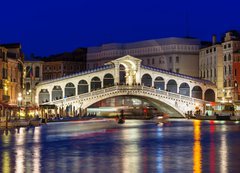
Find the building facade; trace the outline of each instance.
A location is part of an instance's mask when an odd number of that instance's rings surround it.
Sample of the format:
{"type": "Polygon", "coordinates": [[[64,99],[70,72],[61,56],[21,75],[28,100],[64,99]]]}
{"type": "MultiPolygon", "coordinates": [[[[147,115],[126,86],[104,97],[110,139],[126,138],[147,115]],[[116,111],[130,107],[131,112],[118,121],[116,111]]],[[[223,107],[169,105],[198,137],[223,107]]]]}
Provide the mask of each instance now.
{"type": "Polygon", "coordinates": [[[34,106],[35,104],[35,95],[36,95],[35,91],[35,87],[39,82],[43,80],[43,64],[44,62],[42,61],[32,60],[28,60],[24,62],[24,68],[25,72],[24,77],[24,88],[23,92],[24,98],[23,97],[24,104],[30,106],[34,106]]]}
{"type": "Polygon", "coordinates": [[[240,38],[239,33],[236,32],[236,31],[226,32],[224,39],[224,41],[222,44],[223,49],[223,53],[224,61],[223,60],[224,68],[224,97],[225,95],[224,99],[227,101],[232,100],[238,100],[238,94],[239,96],[238,89],[238,83],[240,83],[240,82],[237,77],[237,71],[240,70],[236,68],[238,63],[234,60],[238,59],[240,47],[240,38]]]}
{"type": "Polygon", "coordinates": [[[18,101],[18,95],[22,93],[23,81],[23,61],[24,57],[21,50],[21,45],[17,43],[15,44],[4,44],[0,45],[0,97],[0,102],[9,105],[16,106],[19,104],[18,101]]]}
{"type": "Polygon", "coordinates": [[[87,49],[83,48],[79,48],[72,52],[68,53],[64,53],[47,57],[41,59],[43,62],[44,60],[42,72],[43,80],[50,80],[62,77],[68,75],[74,74],[75,73],[80,72],[86,69],[86,57],[87,49]]]}
{"type": "Polygon", "coordinates": [[[154,67],[159,68],[173,72],[189,75],[193,76],[198,77],[199,56],[199,50],[201,43],[198,39],[186,38],[178,38],[173,37],[169,38],[159,39],[153,40],[149,40],[131,43],[121,44],[115,43],[109,44],[105,44],[99,47],[92,47],[88,48],[87,59],[87,69],[95,68],[102,65],[105,63],[123,56],[128,55],[134,56],[140,58],[142,61],[143,65],[153,66],[154,67]]]}
{"type": "Polygon", "coordinates": [[[208,80],[216,84],[218,90],[217,93],[218,99],[220,99],[221,100],[223,96],[223,92],[222,92],[224,88],[223,85],[224,80],[223,79],[223,52],[221,43],[217,43],[216,39],[216,35],[212,37],[212,42],[207,44],[206,46],[201,49],[200,48],[199,57],[199,76],[204,79],[208,80]]]}
{"type": "Polygon", "coordinates": [[[221,43],[216,43],[216,39],[214,36],[213,39],[212,44],[205,47],[200,50],[199,63],[199,75],[200,77],[213,82],[217,85],[218,90],[217,95],[218,100],[223,102],[227,102],[236,101],[240,99],[239,95],[240,87],[239,89],[240,77],[239,71],[240,63],[240,40],[239,33],[235,31],[231,31],[226,33],[221,43]]]}

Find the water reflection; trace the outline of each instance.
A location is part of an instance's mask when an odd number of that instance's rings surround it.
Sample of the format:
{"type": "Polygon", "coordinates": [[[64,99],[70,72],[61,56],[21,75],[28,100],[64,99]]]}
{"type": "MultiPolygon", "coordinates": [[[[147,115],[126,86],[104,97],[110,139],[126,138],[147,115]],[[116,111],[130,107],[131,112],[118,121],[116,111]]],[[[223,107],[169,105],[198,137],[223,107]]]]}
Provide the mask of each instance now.
{"type": "Polygon", "coordinates": [[[210,121],[210,173],[215,173],[215,163],[216,161],[215,156],[216,158],[215,153],[215,142],[214,137],[215,129],[215,125],[214,121],[210,121]]]}
{"type": "Polygon", "coordinates": [[[127,173],[131,172],[132,173],[136,173],[140,172],[139,168],[140,164],[140,152],[139,145],[138,145],[141,134],[140,135],[140,130],[137,128],[129,128],[131,129],[123,130],[122,135],[125,145],[124,145],[122,153],[123,153],[123,162],[122,160],[123,173],[127,173]]]}
{"type": "Polygon", "coordinates": [[[33,172],[35,173],[39,173],[40,171],[41,164],[40,163],[41,155],[40,150],[41,152],[41,143],[40,143],[41,141],[40,140],[41,132],[39,127],[37,127],[36,129],[35,127],[34,133],[33,140],[34,138],[33,154],[33,172]]]}
{"type": "Polygon", "coordinates": [[[228,172],[228,147],[227,143],[226,134],[227,126],[224,124],[223,126],[222,124],[221,133],[222,131],[221,136],[220,151],[219,149],[220,153],[220,171],[221,173],[225,173],[228,172]]]}
{"type": "Polygon", "coordinates": [[[238,163],[240,156],[236,155],[239,150],[240,139],[238,138],[240,130],[239,125],[234,123],[211,122],[191,121],[192,120],[185,121],[180,120],[172,122],[170,126],[159,127],[154,124],[147,124],[140,121],[131,121],[117,128],[98,132],[94,131],[82,134],[78,132],[79,126],[77,123],[65,123],[63,128],[67,128],[66,132],[62,129],[58,132],[59,126],[54,124],[35,128],[14,130],[6,132],[1,131],[0,140],[0,172],[6,173],[15,172],[32,172],[36,173],[45,172],[107,172],[122,172],[126,173],[151,172],[191,172],[202,173],[209,172],[213,173],[218,172],[224,173],[229,172],[238,172],[237,168],[233,169],[238,163]],[[55,136],[54,140],[49,140],[55,136]],[[230,143],[232,147],[228,147],[230,143]]]}
{"type": "MultiPolygon", "coordinates": [[[[11,166],[10,164],[11,160],[9,150],[4,150],[6,151],[2,151],[2,172],[5,173],[10,173],[10,166],[11,166]]],[[[11,141],[11,137],[12,136],[8,135],[8,131],[9,130],[5,131],[6,132],[2,135],[3,147],[9,147],[11,141]]]]}
{"type": "Polygon", "coordinates": [[[16,153],[15,164],[16,166],[15,171],[19,173],[21,173],[25,172],[24,170],[25,154],[25,146],[24,148],[25,140],[25,135],[24,130],[25,130],[24,128],[20,128],[18,131],[18,133],[15,138],[16,144],[16,153]]]}
{"type": "Polygon", "coordinates": [[[194,127],[194,138],[193,155],[193,169],[194,173],[201,173],[201,163],[202,159],[201,146],[201,121],[197,120],[195,120],[193,121],[194,127]]]}

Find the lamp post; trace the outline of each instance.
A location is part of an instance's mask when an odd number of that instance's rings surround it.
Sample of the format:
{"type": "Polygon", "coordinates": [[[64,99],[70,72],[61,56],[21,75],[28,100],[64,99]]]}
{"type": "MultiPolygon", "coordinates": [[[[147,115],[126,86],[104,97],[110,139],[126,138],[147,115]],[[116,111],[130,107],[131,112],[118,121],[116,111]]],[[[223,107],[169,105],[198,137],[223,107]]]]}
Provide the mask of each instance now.
{"type": "Polygon", "coordinates": [[[20,118],[20,113],[22,100],[22,94],[20,93],[18,93],[18,99],[17,97],[18,102],[19,114],[19,120],[20,118]]]}

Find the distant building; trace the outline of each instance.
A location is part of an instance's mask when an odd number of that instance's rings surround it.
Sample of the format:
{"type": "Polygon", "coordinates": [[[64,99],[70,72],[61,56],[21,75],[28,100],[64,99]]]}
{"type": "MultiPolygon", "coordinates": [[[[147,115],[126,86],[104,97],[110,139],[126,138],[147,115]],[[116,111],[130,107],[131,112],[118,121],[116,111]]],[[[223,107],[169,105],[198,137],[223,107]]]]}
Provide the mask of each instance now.
{"type": "Polygon", "coordinates": [[[23,99],[25,103],[25,105],[27,105],[31,106],[35,105],[35,95],[36,95],[35,91],[35,87],[41,80],[42,82],[43,76],[42,74],[43,70],[43,61],[39,61],[35,59],[29,59],[24,62],[25,75],[24,76],[24,88],[23,93],[24,97],[23,99]]]}
{"type": "Polygon", "coordinates": [[[220,101],[236,101],[240,99],[240,85],[239,87],[240,81],[240,37],[238,32],[234,31],[231,31],[226,33],[221,43],[217,43],[214,35],[213,39],[212,44],[205,47],[200,50],[199,67],[199,77],[209,80],[213,82],[217,85],[218,91],[217,96],[220,101]]]}
{"type": "Polygon", "coordinates": [[[238,86],[240,83],[239,77],[240,69],[236,67],[239,67],[239,62],[240,40],[240,36],[238,32],[234,31],[230,31],[225,34],[224,40],[222,43],[223,50],[223,54],[224,74],[224,95],[226,100],[238,100],[240,99],[239,94],[240,96],[239,90],[239,86],[238,86]]]}
{"type": "Polygon", "coordinates": [[[86,69],[86,57],[87,49],[83,48],[79,48],[72,52],[68,53],[64,53],[43,58],[40,60],[44,61],[43,66],[42,77],[43,75],[43,80],[50,80],[62,77],[68,75],[73,74],[78,72],[83,71],[86,69]]]}
{"type": "Polygon", "coordinates": [[[104,64],[105,63],[117,58],[127,55],[130,55],[141,59],[143,64],[143,65],[147,65],[182,74],[198,77],[199,57],[199,49],[201,45],[200,40],[191,38],[179,38],[172,37],[166,38],[153,40],[149,40],[131,43],[122,44],[118,43],[105,44],[99,47],[89,47],[87,55],[87,68],[95,68],[104,64]]]}
{"type": "Polygon", "coordinates": [[[221,43],[217,43],[215,34],[212,38],[212,42],[205,45],[203,47],[200,51],[199,56],[199,76],[204,79],[211,81],[217,85],[218,91],[218,99],[221,99],[223,96],[223,92],[222,94],[223,88],[223,51],[221,43]]]}
{"type": "MultiPolygon", "coordinates": [[[[1,44],[0,47],[0,99],[0,103],[4,103],[8,105],[16,106],[21,103],[18,103],[18,95],[22,92],[23,82],[23,61],[24,57],[22,52],[21,50],[21,46],[19,43],[13,44],[1,44]]],[[[2,107],[1,110],[2,112],[2,107]]]]}

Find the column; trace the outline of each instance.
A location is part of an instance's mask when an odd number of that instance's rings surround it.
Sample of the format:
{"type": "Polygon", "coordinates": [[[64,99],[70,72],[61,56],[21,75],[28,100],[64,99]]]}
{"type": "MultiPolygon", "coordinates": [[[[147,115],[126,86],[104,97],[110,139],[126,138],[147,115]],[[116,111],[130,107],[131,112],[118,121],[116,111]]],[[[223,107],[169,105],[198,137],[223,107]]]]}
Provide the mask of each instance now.
{"type": "Polygon", "coordinates": [[[120,66],[119,62],[115,62],[114,66],[115,64],[114,75],[114,81],[115,85],[120,83],[120,76],[119,78],[120,70],[120,66]]]}

